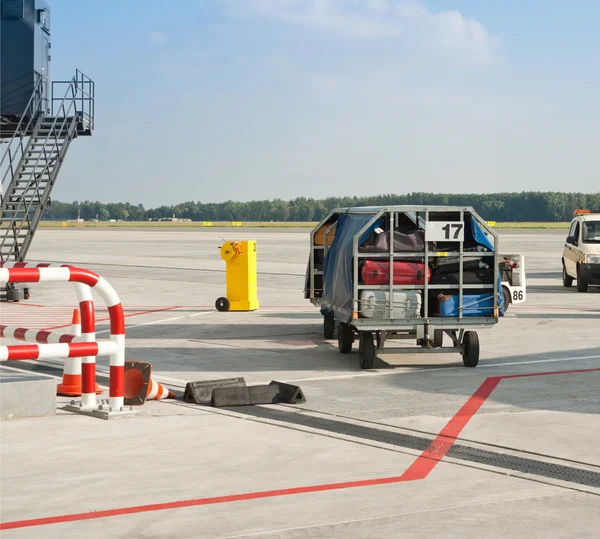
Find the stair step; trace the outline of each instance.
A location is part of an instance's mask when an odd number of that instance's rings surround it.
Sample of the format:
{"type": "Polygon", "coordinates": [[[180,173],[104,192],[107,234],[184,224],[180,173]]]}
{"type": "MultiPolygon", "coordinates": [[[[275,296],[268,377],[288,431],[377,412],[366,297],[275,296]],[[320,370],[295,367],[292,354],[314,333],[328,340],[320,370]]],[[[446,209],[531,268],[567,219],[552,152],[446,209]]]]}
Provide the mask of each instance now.
{"type": "Polygon", "coordinates": [[[64,146],[64,142],[60,138],[57,143],[57,141],[53,139],[45,140],[47,139],[42,139],[38,142],[33,141],[30,148],[38,148],[44,146],[46,147],[47,151],[51,151],[55,152],[59,151],[64,146]]]}

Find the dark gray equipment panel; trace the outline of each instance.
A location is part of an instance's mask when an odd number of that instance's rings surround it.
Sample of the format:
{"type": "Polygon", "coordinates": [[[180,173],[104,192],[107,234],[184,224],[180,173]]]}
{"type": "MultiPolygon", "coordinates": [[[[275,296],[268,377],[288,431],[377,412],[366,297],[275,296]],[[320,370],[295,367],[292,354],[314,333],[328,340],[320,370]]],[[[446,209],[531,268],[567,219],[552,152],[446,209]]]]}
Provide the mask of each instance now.
{"type": "Polygon", "coordinates": [[[0,0],[1,4],[0,22],[1,50],[0,97],[1,95],[0,115],[14,121],[22,115],[34,90],[36,81],[41,77],[44,81],[43,88],[44,112],[49,115],[50,43],[50,7],[41,0],[0,0]]]}

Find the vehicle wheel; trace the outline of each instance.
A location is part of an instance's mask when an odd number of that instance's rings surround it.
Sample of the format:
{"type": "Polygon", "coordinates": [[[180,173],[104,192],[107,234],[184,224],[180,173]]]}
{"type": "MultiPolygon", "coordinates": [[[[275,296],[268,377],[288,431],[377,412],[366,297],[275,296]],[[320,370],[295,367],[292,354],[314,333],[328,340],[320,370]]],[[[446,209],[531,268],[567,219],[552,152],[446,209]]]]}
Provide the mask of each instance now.
{"type": "Polygon", "coordinates": [[[466,331],[463,338],[462,351],[463,363],[465,367],[476,367],[479,360],[479,341],[477,333],[473,331],[466,331]]]}
{"type": "Polygon", "coordinates": [[[372,332],[361,332],[359,339],[359,362],[361,369],[372,369],[376,355],[376,350],[372,332]]]}
{"type": "Polygon", "coordinates": [[[329,340],[335,338],[335,320],[332,314],[326,314],[323,319],[323,334],[325,339],[329,340]]]}
{"type": "Polygon", "coordinates": [[[508,308],[511,303],[511,296],[509,291],[507,287],[502,287],[503,293],[504,311],[505,313],[508,309],[508,308]]]}
{"type": "Polygon", "coordinates": [[[573,278],[569,276],[563,262],[562,273],[562,278],[563,286],[569,288],[567,287],[571,287],[573,282],[573,278]]]}
{"type": "Polygon", "coordinates": [[[580,292],[587,292],[588,287],[588,283],[580,274],[579,269],[578,267],[577,274],[577,291],[580,292]]]}
{"type": "Polygon", "coordinates": [[[217,310],[222,312],[225,311],[229,310],[230,306],[230,304],[229,300],[225,297],[221,297],[219,298],[218,298],[215,304],[217,310]]]}
{"type": "Polygon", "coordinates": [[[352,328],[348,324],[340,322],[338,328],[338,346],[340,353],[345,354],[351,353],[354,340],[354,334],[352,328]]]}
{"type": "Polygon", "coordinates": [[[443,340],[444,334],[443,330],[434,330],[434,334],[433,345],[434,348],[441,348],[443,345],[443,340]]]}

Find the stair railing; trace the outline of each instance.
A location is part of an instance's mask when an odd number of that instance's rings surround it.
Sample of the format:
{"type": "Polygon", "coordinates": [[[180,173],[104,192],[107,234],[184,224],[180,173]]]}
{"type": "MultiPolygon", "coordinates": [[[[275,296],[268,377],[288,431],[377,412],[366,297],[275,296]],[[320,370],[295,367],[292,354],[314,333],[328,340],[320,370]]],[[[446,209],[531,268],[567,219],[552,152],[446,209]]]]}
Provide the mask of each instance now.
{"type": "Polygon", "coordinates": [[[16,172],[14,164],[20,163],[25,152],[26,148],[23,141],[27,134],[33,132],[36,124],[43,115],[43,78],[39,77],[35,85],[34,89],[22,116],[0,159],[0,171],[2,171],[2,178],[1,183],[4,196],[1,202],[2,214],[0,217],[0,223],[3,216],[5,205],[7,202],[6,196],[8,192],[9,186],[16,172]]]}
{"type": "MultiPolygon", "coordinates": [[[[70,139],[75,136],[76,123],[80,120],[83,126],[91,131],[94,127],[95,105],[95,83],[86,75],[77,69],[75,76],[69,81],[52,81],[51,113],[52,125],[44,124],[45,138],[41,146],[36,146],[37,158],[33,164],[31,178],[23,193],[30,191],[32,181],[38,196],[37,205],[42,208],[49,196],[49,189],[44,190],[45,195],[40,196],[39,184],[44,174],[48,173],[48,183],[53,184],[52,172],[49,165],[51,161],[61,164],[70,139]],[[68,85],[62,97],[55,97],[55,89],[64,85],[68,85]],[[44,155],[43,169],[41,173],[35,174],[44,155]],[[49,153],[53,158],[48,158],[49,153]],[[52,144],[48,145],[53,138],[52,144]],[[75,116],[78,120],[74,121],[75,116]]],[[[20,128],[25,119],[25,114],[21,119],[11,141],[20,133],[19,143],[18,164],[15,170],[12,163],[17,160],[17,154],[7,150],[9,158],[7,170],[2,181],[3,194],[1,224],[4,218],[5,210],[9,205],[13,206],[12,217],[6,229],[5,237],[0,240],[0,258],[4,258],[1,251],[9,235],[13,235],[13,244],[11,251],[20,258],[18,241],[25,223],[30,231],[36,226],[39,218],[31,222],[31,209],[34,204],[35,197],[31,195],[28,201],[21,196],[18,201],[11,200],[14,192],[14,184],[20,173],[30,146],[37,137],[43,121],[43,112],[42,79],[40,78],[32,95],[26,111],[35,105],[36,117],[34,125],[33,118],[29,119],[24,131],[20,128]],[[31,135],[27,145],[23,148],[23,137],[31,131],[31,135]],[[24,214],[17,229],[17,217],[20,213],[24,214]]],[[[5,155],[0,163],[4,163],[5,155]]]]}

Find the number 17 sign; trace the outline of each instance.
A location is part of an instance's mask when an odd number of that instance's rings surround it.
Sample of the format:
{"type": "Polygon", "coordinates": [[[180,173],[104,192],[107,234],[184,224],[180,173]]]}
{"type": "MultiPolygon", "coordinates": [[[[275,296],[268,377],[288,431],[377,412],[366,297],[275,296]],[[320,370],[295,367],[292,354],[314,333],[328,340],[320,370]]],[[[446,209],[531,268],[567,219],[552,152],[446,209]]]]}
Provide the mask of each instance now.
{"type": "Polygon", "coordinates": [[[425,235],[425,241],[434,241],[438,242],[443,241],[464,241],[464,223],[460,222],[443,222],[429,221],[426,226],[425,235]]]}

